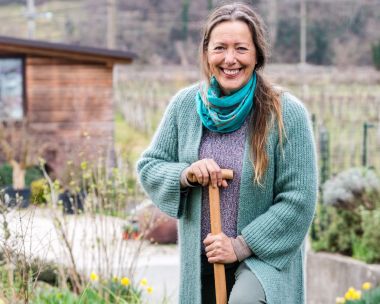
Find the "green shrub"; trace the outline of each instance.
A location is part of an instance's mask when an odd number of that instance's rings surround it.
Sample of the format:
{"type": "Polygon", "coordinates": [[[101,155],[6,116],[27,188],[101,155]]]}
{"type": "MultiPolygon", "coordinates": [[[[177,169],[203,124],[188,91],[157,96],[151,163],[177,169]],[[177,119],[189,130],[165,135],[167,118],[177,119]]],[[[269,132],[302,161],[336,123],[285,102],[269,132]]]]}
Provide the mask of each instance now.
{"type": "Polygon", "coordinates": [[[30,186],[33,181],[38,180],[44,177],[43,174],[38,166],[31,166],[33,167],[29,167],[26,169],[25,178],[25,183],[26,187],[30,186]]]}
{"type": "Polygon", "coordinates": [[[50,289],[38,290],[36,291],[35,296],[30,303],[35,304],[71,304],[78,303],[78,296],[68,290],[63,290],[56,288],[48,288],[50,289]]]}
{"type": "Polygon", "coordinates": [[[324,229],[319,231],[317,239],[312,244],[313,249],[317,251],[326,251],[343,254],[351,257],[353,253],[353,246],[363,233],[361,225],[361,218],[359,213],[354,212],[329,206],[324,206],[326,209],[328,225],[325,225],[324,229]]]}
{"type": "Polygon", "coordinates": [[[374,65],[377,70],[380,70],[380,41],[378,41],[378,42],[372,45],[372,56],[374,65]]]}
{"type": "Polygon", "coordinates": [[[55,287],[50,287],[40,288],[34,292],[34,296],[31,302],[33,304],[78,304],[82,303],[95,304],[109,304],[118,303],[122,304],[126,303],[133,304],[137,304],[142,303],[142,297],[144,290],[149,295],[152,291],[152,287],[148,286],[146,280],[142,279],[139,286],[134,286],[128,278],[124,277],[120,279],[115,277],[115,278],[104,281],[99,280],[99,278],[94,272],[90,276],[90,281],[81,293],[77,295],[66,289],[63,290],[55,287]]]}
{"type": "Polygon", "coordinates": [[[7,186],[12,185],[12,170],[13,172],[11,165],[7,163],[6,163],[0,166],[0,186],[1,188],[7,186]]]}
{"type": "Polygon", "coordinates": [[[353,257],[368,263],[376,263],[380,262],[380,231],[378,228],[380,225],[380,183],[379,179],[373,170],[358,168],[354,168],[345,171],[327,181],[323,186],[323,203],[318,206],[316,219],[313,224],[313,228],[312,248],[317,251],[325,251],[337,253],[353,257]]]}
{"type": "Polygon", "coordinates": [[[371,211],[367,210],[362,210],[361,215],[362,222],[361,224],[363,232],[362,238],[361,238],[356,247],[353,248],[353,257],[364,261],[368,263],[376,263],[380,262],[380,208],[371,211]]]}
{"type": "Polygon", "coordinates": [[[353,210],[360,206],[362,206],[367,209],[371,209],[375,208],[375,203],[380,197],[380,181],[376,174],[373,170],[365,168],[351,168],[340,173],[336,176],[326,181],[323,186],[323,203],[326,205],[332,205],[339,208],[353,210]]]}

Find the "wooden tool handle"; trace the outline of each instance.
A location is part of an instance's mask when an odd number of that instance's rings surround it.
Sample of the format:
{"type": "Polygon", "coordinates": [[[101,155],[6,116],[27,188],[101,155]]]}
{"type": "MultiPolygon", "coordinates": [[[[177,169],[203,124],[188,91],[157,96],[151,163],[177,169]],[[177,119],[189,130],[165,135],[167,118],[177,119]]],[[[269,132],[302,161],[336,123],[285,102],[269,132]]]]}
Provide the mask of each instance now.
{"type": "Polygon", "coordinates": [[[218,186],[214,188],[210,183],[209,188],[209,199],[210,211],[210,215],[211,233],[214,234],[218,234],[222,232],[221,218],[220,205],[220,195],[218,186]]]}
{"type": "MultiPolygon", "coordinates": [[[[221,169],[222,175],[222,179],[224,179],[228,180],[233,179],[233,170],[227,169],[221,169]]],[[[188,171],[187,177],[188,181],[190,181],[192,183],[197,183],[197,181],[196,177],[193,173],[189,172],[188,171]]]]}
{"type": "Polygon", "coordinates": [[[219,264],[215,263],[214,266],[214,274],[215,286],[216,304],[227,304],[227,289],[226,284],[225,269],[224,264],[219,264]]]}
{"type": "MultiPolygon", "coordinates": [[[[214,188],[210,183],[209,186],[209,194],[210,214],[211,234],[217,234],[222,232],[221,218],[220,205],[220,197],[219,188],[217,187],[214,188]]],[[[225,268],[223,264],[214,263],[213,268],[214,266],[214,276],[215,286],[216,300],[216,304],[227,304],[227,292],[226,285],[225,268]]],[[[230,175],[227,176],[233,176],[232,170],[226,170],[232,172],[226,172],[230,175]]]]}
{"type": "MultiPolygon", "coordinates": [[[[209,187],[209,194],[210,214],[211,234],[218,234],[222,232],[221,218],[220,205],[220,197],[219,190],[218,186],[213,187],[210,182],[209,187]]],[[[227,304],[227,291],[226,284],[225,269],[224,264],[214,263],[214,276],[215,286],[216,300],[216,304],[227,304]]],[[[222,179],[233,179],[233,171],[229,169],[221,169],[222,173],[222,179]]],[[[192,173],[188,172],[187,178],[190,182],[195,183],[197,182],[196,176],[192,173]]]]}

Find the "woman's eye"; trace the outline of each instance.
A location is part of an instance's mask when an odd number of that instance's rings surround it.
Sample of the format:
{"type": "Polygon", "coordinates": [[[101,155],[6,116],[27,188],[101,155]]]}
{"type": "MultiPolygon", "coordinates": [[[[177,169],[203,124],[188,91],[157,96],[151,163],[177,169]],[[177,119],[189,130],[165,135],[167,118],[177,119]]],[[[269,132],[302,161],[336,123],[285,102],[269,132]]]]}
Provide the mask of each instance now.
{"type": "Polygon", "coordinates": [[[216,46],[214,49],[214,50],[219,51],[224,50],[224,47],[222,46],[216,46]]]}
{"type": "Polygon", "coordinates": [[[248,50],[247,48],[243,47],[239,47],[238,46],[237,51],[242,52],[244,52],[248,50]]]}

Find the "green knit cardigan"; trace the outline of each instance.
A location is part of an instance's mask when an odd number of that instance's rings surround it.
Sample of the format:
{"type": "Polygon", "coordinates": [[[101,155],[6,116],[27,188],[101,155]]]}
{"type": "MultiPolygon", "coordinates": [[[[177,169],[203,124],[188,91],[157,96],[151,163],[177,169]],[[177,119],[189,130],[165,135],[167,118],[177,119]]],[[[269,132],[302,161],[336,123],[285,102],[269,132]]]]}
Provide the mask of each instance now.
{"type": "MultiPolygon", "coordinates": [[[[286,135],[281,148],[279,142],[276,122],[269,133],[266,147],[269,159],[262,186],[253,183],[253,167],[250,157],[248,135],[246,140],[240,188],[237,229],[238,234],[242,235],[254,254],[244,261],[255,274],[261,283],[265,292],[268,304],[301,304],[305,302],[304,241],[314,214],[317,194],[317,172],[315,146],[309,116],[301,102],[287,92],[281,95],[282,112],[286,135]]],[[[163,211],[172,217],[179,218],[180,270],[180,286],[179,303],[194,304],[201,303],[200,257],[201,249],[201,187],[195,187],[186,192],[180,190],[180,176],[182,171],[192,163],[198,160],[198,154],[202,133],[202,124],[196,110],[195,96],[199,88],[199,84],[181,90],[171,101],[150,145],[138,162],[137,168],[142,186],[155,204],[163,211]]]]}

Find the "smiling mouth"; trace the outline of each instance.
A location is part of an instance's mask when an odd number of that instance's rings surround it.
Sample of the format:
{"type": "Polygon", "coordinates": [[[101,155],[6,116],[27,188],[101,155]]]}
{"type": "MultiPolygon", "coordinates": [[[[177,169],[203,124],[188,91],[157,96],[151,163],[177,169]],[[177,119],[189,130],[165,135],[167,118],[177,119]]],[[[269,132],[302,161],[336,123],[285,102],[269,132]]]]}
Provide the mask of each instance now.
{"type": "Polygon", "coordinates": [[[233,69],[229,69],[221,68],[222,72],[227,75],[230,76],[234,76],[238,74],[242,69],[243,68],[233,69]]]}

